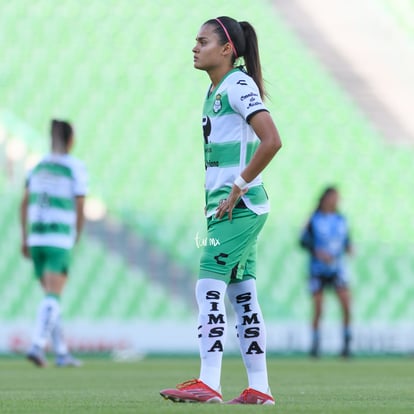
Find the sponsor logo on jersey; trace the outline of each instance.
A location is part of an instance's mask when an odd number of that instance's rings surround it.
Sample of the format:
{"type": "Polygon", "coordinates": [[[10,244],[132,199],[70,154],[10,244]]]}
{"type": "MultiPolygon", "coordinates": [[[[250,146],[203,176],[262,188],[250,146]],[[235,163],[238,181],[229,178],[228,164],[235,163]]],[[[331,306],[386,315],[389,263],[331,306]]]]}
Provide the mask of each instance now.
{"type": "Polygon", "coordinates": [[[211,121],[208,116],[204,116],[202,120],[203,135],[205,144],[209,143],[208,142],[211,131],[211,121]]]}
{"type": "Polygon", "coordinates": [[[236,83],[243,86],[247,86],[247,84],[246,80],[242,79],[236,82],[236,83]]]}
{"type": "Polygon", "coordinates": [[[215,98],[214,105],[213,104],[213,109],[214,113],[218,113],[221,110],[222,106],[221,98],[221,94],[217,94],[215,98]]]}
{"type": "Polygon", "coordinates": [[[255,100],[255,97],[258,97],[258,94],[254,93],[255,92],[251,92],[247,94],[240,97],[240,100],[243,101],[249,98],[251,98],[250,101],[255,100]]]}
{"type": "Polygon", "coordinates": [[[260,105],[261,105],[261,102],[253,101],[254,102],[250,102],[247,107],[247,109],[249,109],[255,106],[260,105]]]}

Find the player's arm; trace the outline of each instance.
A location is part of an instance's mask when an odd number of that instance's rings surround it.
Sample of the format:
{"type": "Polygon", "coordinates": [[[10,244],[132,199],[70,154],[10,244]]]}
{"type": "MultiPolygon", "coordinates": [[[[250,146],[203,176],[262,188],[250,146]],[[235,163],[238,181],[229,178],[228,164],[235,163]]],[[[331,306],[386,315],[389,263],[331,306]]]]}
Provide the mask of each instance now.
{"type": "Polygon", "coordinates": [[[279,134],[271,116],[267,111],[260,111],[252,116],[249,120],[250,124],[260,141],[260,144],[249,163],[241,174],[242,178],[247,182],[251,182],[253,180],[263,171],[282,146],[281,140],[279,134]]]}
{"type": "Polygon", "coordinates": [[[87,171],[85,166],[82,162],[78,161],[74,170],[74,179],[75,177],[74,186],[75,203],[76,213],[76,237],[75,244],[79,241],[83,230],[85,218],[84,215],[84,208],[88,185],[88,176],[87,171]]]}
{"type": "Polygon", "coordinates": [[[301,247],[309,251],[309,253],[314,254],[314,242],[312,226],[311,218],[301,233],[299,242],[301,247]]]}
{"type": "Polygon", "coordinates": [[[22,199],[20,205],[20,214],[21,240],[21,251],[23,255],[29,259],[30,255],[27,244],[27,215],[29,200],[29,192],[27,188],[25,188],[22,199]]]}
{"type": "Polygon", "coordinates": [[[76,206],[76,244],[79,240],[84,226],[84,212],[85,196],[76,196],[75,200],[76,206]]]}
{"type": "MultiPolygon", "coordinates": [[[[267,111],[261,111],[252,115],[249,120],[252,127],[259,139],[260,143],[255,153],[247,166],[241,173],[241,178],[247,183],[251,182],[262,172],[282,146],[280,137],[276,127],[270,115],[267,111]]],[[[227,199],[217,209],[216,217],[221,218],[225,213],[229,213],[229,219],[232,220],[232,211],[239,198],[247,192],[247,189],[242,189],[236,185],[233,185],[232,190],[227,199]]]]}
{"type": "Polygon", "coordinates": [[[345,252],[350,255],[354,254],[353,253],[353,247],[349,233],[348,234],[345,241],[345,252]]]}

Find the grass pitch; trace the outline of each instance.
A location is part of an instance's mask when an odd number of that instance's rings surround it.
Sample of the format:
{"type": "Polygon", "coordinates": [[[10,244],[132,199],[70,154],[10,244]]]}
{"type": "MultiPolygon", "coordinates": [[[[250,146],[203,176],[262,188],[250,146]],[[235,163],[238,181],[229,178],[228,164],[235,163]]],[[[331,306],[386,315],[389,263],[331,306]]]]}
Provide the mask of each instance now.
{"type": "MultiPolygon", "coordinates": [[[[117,362],[107,359],[87,359],[83,368],[57,368],[53,366],[43,369],[36,368],[22,359],[0,359],[0,414],[15,413],[78,413],[99,414],[114,413],[172,414],[199,413],[250,413],[267,412],[288,414],[306,413],[331,414],[342,413],[403,414],[414,413],[414,358],[405,357],[385,359],[373,358],[368,359],[356,358],[350,361],[329,358],[313,361],[302,358],[269,358],[269,376],[276,403],[276,407],[239,406],[173,403],[160,398],[159,389],[173,387],[178,383],[197,376],[199,369],[199,358],[164,358],[150,357],[137,362],[117,362]]],[[[225,400],[237,396],[246,385],[246,377],[240,358],[224,358],[222,378],[222,392],[225,400]]]]}

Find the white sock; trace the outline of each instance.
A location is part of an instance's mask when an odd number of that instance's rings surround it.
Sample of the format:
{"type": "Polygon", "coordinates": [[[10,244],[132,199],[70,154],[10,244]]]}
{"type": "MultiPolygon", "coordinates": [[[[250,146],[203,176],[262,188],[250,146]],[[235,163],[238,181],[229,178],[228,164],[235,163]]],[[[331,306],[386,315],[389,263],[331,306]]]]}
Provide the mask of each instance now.
{"type": "Polygon", "coordinates": [[[236,327],[240,344],[240,348],[247,373],[248,379],[249,387],[269,395],[270,391],[268,381],[266,358],[266,331],[261,310],[257,300],[256,286],[254,278],[245,281],[237,283],[229,284],[227,292],[230,301],[236,314],[237,323],[236,327]]]}
{"type": "Polygon", "coordinates": [[[51,333],[53,346],[55,354],[58,355],[66,355],[68,352],[68,348],[64,340],[62,325],[62,322],[60,313],[60,311],[55,324],[55,325],[51,333]]]}
{"type": "Polygon", "coordinates": [[[221,370],[224,342],[226,331],[226,313],[224,300],[227,286],[225,282],[213,279],[199,279],[196,285],[196,295],[199,311],[199,320],[198,333],[201,364],[199,379],[215,390],[220,391],[220,386],[221,370]]]}
{"type": "Polygon", "coordinates": [[[45,296],[39,306],[37,316],[35,327],[33,340],[33,344],[40,347],[44,349],[52,331],[54,328],[58,317],[60,312],[60,306],[59,302],[57,298],[53,296],[45,296]]]}

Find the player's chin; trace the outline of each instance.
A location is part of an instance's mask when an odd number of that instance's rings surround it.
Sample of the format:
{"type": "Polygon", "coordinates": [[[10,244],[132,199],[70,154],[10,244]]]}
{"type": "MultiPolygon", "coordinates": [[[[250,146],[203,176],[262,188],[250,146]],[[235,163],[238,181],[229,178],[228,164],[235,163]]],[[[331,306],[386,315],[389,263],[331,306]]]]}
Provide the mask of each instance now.
{"type": "Polygon", "coordinates": [[[193,60],[195,61],[193,62],[194,68],[202,70],[204,69],[203,65],[197,60],[193,60]]]}

